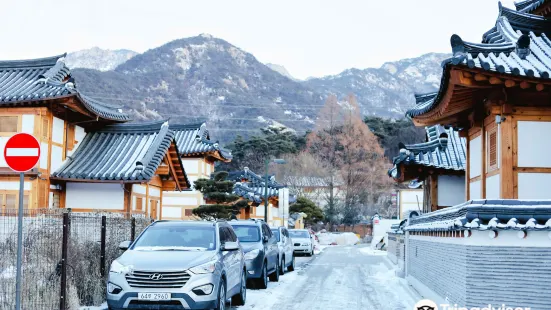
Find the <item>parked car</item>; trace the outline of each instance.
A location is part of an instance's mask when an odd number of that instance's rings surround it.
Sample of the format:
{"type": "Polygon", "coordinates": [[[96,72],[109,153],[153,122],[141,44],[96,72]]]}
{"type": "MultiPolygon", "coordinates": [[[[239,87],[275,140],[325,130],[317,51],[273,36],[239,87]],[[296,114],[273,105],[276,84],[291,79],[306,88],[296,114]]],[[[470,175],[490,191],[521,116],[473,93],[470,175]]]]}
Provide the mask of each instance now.
{"type": "Polygon", "coordinates": [[[107,303],[109,309],[143,309],[147,308],[194,309],[225,309],[227,300],[231,297],[233,305],[244,305],[246,300],[246,266],[243,252],[236,235],[231,226],[225,221],[210,222],[204,221],[156,221],[146,228],[134,242],[126,241],[121,243],[119,248],[126,251],[111,264],[107,284],[107,303]]]}
{"type": "Polygon", "coordinates": [[[272,232],[275,236],[277,241],[279,253],[279,257],[280,275],[284,274],[286,270],[291,271],[295,271],[295,261],[293,245],[292,240],[289,235],[287,228],[283,227],[276,228],[272,228],[272,232]]]}
{"type": "Polygon", "coordinates": [[[265,222],[261,220],[233,220],[229,222],[233,228],[239,240],[245,254],[245,258],[247,273],[247,277],[250,281],[251,286],[263,289],[267,288],[268,282],[268,276],[271,281],[279,282],[279,252],[276,237],[273,235],[271,230],[265,222]]]}
{"type": "Polygon", "coordinates": [[[300,253],[305,254],[308,256],[312,256],[314,247],[313,241],[312,237],[307,229],[289,229],[289,234],[293,242],[294,253],[300,253]]]}

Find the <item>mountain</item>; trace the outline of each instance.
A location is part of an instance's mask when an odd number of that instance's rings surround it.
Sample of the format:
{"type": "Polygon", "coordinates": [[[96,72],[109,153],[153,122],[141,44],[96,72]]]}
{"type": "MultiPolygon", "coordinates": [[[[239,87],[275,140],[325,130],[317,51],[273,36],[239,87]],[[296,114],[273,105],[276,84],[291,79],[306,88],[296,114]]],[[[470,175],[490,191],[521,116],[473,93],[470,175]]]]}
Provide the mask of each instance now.
{"type": "Polygon", "coordinates": [[[78,51],[70,53],[68,53],[65,59],[66,64],[71,68],[84,68],[95,69],[101,71],[105,71],[112,70],[129,59],[138,54],[139,53],[133,51],[124,49],[114,50],[105,50],[97,47],[78,51]]]}
{"type": "MultiPolygon", "coordinates": [[[[440,62],[449,55],[443,54],[427,54],[420,57],[385,63],[381,68],[348,69],[337,75],[298,81],[283,75],[282,67],[260,63],[253,55],[221,39],[206,34],[194,37],[178,39],[129,58],[112,69],[105,71],[97,62],[93,69],[79,68],[72,70],[79,87],[84,93],[101,100],[119,104],[137,121],[169,118],[174,121],[189,123],[207,121],[213,135],[223,143],[231,141],[238,135],[247,136],[258,133],[258,129],[269,127],[285,128],[301,133],[312,128],[317,114],[327,95],[333,93],[343,100],[350,92],[355,94],[364,114],[398,118],[403,118],[405,111],[414,104],[414,93],[436,90],[441,72],[440,62]]],[[[86,62],[89,56],[83,56],[81,63],[86,62]]]]}
{"type": "Polygon", "coordinates": [[[74,74],[79,88],[85,93],[98,99],[122,104],[135,120],[169,118],[173,120],[189,123],[208,120],[210,128],[215,131],[214,135],[224,141],[231,140],[236,134],[249,135],[258,128],[270,126],[280,127],[284,125],[303,132],[313,124],[311,117],[323,102],[323,98],[304,85],[281,75],[260,62],[252,55],[220,39],[207,35],[200,36],[176,40],[133,57],[118,66],[113,70],[103,72],[91,69],[75,69],[74,74]]]}
{"type": "Polygon", "coordinates": [[[267,63],[266,66],[282,75],[287,77],[293,80],[298,80],[292,76],[287,70],[284,66],[279,65],[275,64],[267,63]]]}
{"type": "Polygon", "coordinates": [[[344,98],[351,93],[355,94],[364,114],[391,117],[403,117],[405,111],[414,104],[414,93],[423,93],[437,90],[440,83],[441,69],[440,62],[451,55],[445,54],[429,53],[416,58],[406,59],[393,62],[388,62],[379,68],[357,69],[348,69],[336,75],[308,79],[303,83],[318,93],[326,94],[335,94],[340,98],[344,98]]]}

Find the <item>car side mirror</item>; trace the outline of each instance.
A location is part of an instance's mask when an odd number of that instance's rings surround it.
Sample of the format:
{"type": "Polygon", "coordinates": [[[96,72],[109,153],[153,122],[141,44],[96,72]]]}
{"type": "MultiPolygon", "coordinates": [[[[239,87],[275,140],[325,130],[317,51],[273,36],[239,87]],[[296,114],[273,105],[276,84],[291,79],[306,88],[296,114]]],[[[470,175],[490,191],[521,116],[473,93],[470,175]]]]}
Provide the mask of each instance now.
{"type": "Polygon", "coordinates": [[[119,244],[119,249],[124,251],[128,250],[129,246],[130,248],[131,242],[132,241],[124,241],[119,244]]]}
{"type": "Polygon", "coordinates": [[[234,242],[228,241],[226,243],[221,246],[221,250],[224,251],[234,251],[239,250],[239,246],[238,242],[234,242]]]}
{"type": "Polygon", "coordinates": [[[269,240],[268,236],[264,235],[262,239],[264,243],[267,243],[269,240]]]}

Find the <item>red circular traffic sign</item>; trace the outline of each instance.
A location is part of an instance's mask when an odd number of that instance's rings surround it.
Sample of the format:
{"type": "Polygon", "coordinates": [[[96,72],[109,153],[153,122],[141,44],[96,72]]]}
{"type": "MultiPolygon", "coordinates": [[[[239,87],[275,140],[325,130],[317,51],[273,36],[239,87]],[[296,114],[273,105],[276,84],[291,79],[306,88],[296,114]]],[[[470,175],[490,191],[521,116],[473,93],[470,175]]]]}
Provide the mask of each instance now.
{"type": "Polygon", "coordinates": [[[40,156],[40,144],[34,136],[24,133],[20,133],[13,136],[6,142],[3,154],[7,165],[13,170],[17,172],[25,172],[30,170],[38,163],[40,156]]]}

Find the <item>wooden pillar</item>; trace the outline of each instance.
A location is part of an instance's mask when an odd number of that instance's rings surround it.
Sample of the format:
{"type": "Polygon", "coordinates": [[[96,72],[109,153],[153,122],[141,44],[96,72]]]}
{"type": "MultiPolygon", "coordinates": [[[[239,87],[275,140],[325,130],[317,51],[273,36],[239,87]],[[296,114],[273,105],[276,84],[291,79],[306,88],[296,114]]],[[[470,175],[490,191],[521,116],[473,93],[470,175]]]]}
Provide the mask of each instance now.
{"type": "Polygon", "coordinates": [[[124,195],[124,208],[125,215],[126,217],[130,217],[130,213],[132,209],[131,207],[132,205],[132,184],[130,183],[125,183],[124,185],[123,183],[124,195]]]}
{"type": "Polygon", "coordinates": [[[480,183],[481,188],[480,191],[480,197],[483,199],[487,198],[486,197],[486,174],[487,170],[486,166],[487,150],[488,149],[487,142],[486,126],[485,126],[483,120],[481,123],[481,171],[480,178],[481,176],[480,183]]]}
{"type": "Polygon", "coordinates": [[[510,116],[505,116],[505,120],[503,120],[499,126],[500,138],[500,142],[499,146],[501,162],[500,167],[500,199],[514,199],[514,189],[513,184],[514,180],[513,161],[513,144],[514,128],[513,124],[514,122],[510,116]]]}
{"type": "Polygon", "coordinates": [[[470,200],[470,170],[469,172],[470,167],[469,162],[470,164],[470,146],[469,148],[470,142],[468,132],[464,133],[466,140],[466,152],[465,173],[465,199],[466,201],[470,200]]]}
{"type": "Polygon", "coordinates": [[[438,210],[438,176],[435,174],[431,174],[430,177],[431,181],[430,182],[430,196],[431,210],[429,211],[433,212],[438,210]]]}

